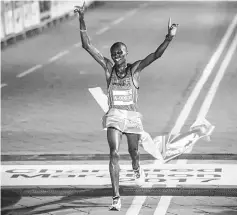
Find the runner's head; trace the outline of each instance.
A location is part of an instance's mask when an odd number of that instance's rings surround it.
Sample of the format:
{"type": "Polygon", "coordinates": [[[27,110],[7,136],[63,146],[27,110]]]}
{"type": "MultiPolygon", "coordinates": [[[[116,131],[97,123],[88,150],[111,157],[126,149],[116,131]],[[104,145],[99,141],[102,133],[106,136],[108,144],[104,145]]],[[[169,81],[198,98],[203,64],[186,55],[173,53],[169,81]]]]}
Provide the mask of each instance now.
{"type": "Polygon", "coordinates": [[[121,42],[117,42],[113,44],[110,49],[111,55],[112,60],[113,60],[116,65],[120,65],[124,63],[126,63],[126,57],[128,53],[127,48],[125,44],[121,42]]]}

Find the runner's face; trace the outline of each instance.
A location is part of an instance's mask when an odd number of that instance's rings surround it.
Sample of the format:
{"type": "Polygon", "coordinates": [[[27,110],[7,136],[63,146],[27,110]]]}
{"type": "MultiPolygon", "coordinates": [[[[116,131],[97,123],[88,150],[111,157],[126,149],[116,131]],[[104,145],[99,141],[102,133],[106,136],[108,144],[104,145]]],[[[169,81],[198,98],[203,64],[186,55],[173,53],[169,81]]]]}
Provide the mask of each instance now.
{"type": "Polygon", "coordinates": [[[127,51],[125,46],[118,46],[114,48],[111,51],[111,58],[113,59],[114,63],[118,65],[126,61],[126,59],[127,51]]]}

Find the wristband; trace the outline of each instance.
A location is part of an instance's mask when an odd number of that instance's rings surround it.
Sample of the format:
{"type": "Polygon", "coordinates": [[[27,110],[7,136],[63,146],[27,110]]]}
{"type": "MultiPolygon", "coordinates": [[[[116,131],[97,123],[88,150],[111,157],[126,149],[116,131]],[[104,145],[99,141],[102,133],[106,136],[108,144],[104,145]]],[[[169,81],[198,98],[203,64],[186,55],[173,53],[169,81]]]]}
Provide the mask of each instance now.
{"type": "Polygon", "coordinates": [[[170,41],[172,40],[174,36],[172,36],[168,34],[167,33],[166,38],[169,42],[170,41]]]}
{"type": "Polygon", "coordinates": [[[81,32],[86,32],[88,30],[84,29],[80,29],[81,32]]]}

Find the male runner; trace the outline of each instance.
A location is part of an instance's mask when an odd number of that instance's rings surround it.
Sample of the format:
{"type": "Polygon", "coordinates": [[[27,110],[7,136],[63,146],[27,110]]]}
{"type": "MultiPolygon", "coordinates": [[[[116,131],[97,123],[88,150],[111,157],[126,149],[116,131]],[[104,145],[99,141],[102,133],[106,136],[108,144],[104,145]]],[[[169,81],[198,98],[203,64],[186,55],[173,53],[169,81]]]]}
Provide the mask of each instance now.
{"type": "Polygon", "coordinates": [[[137,105],[139,84],[140,74],[143,69],[162,56],[162,55],[175,35],[178,24],[171,24],[170,19],[168,26],[168,33],[163,43],[152,53],[142,60],[139,60],[131,64],[126,62],[126,58],[128,53],[126,45],[121,42],[117,42],[112,45],[110,49],[112,61],[104,56],[92,45],[87,33],[87,31],[84,19],[85,3],[81,6],[75,6],[75,10],[79,15],[80,31],[82,46],[104,69],[107,83],[108,95],[109,111],[103,116],[103,128],[107,130],[107,138],[110,149],[110,159],[109,168],[113,192],[113,196],[112,205],[110,206],[110,210],[120,210],[121,204],[119,189],[119,148],[120,143],[123,133],[127,138],[128,146],[128,150],[132,160],[132,166],[137,184],[140,185],[145,181],[145,174],[139,164],[139,159],[138,144],[140,136],[143,132],[143,127],[141,119],[141,115],[138,111],[137,105]]]}

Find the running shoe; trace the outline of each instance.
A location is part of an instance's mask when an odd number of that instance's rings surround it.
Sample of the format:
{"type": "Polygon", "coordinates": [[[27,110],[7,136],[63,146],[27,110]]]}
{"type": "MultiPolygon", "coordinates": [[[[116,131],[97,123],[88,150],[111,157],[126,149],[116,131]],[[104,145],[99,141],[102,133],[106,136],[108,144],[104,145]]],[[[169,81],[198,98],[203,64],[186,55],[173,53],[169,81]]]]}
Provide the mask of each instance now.
{"type": "Polygon", "coordinates": [[[109,208],[109,210],[114,211],[120,211],[121,207],[121,201],[120,196],[114,196],[116,197],[112,197],[112,204],[109,208]]]}
{"type": "Polygon", "coordinates": [[[144,170],[140,167],[139,166],[138,170],[134,170],[135,183],[139,186],[142,186],[145,182],[145,174],[144,170]]]}

